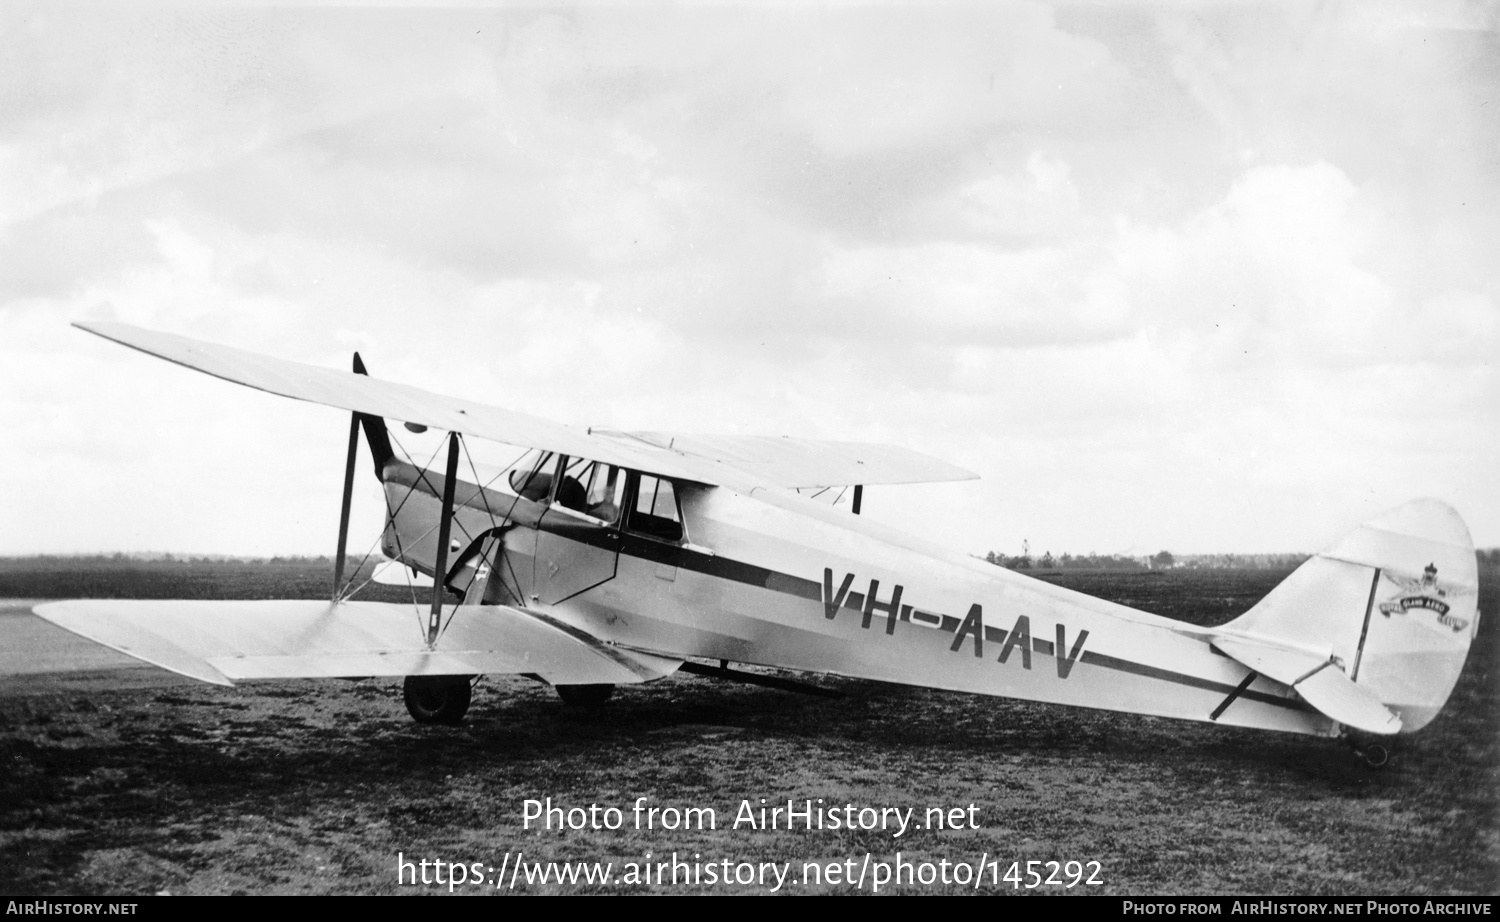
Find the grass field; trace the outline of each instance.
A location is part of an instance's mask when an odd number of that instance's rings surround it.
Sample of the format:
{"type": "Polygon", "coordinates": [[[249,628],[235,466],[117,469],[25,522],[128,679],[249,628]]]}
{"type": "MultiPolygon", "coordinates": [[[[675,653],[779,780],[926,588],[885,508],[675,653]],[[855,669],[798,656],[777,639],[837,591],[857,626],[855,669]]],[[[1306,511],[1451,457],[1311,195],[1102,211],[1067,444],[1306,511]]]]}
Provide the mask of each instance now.
{"type": "MultiPolygon", "coordinates": [[[[406,716],[395,681],[334,681],[21,695],[0,699],[0,891],[38,894],[447,892],[448,887],[398,884],[398,856],[501,868],[506,861],[613,861],[610,884],[516,883],[515,892],[762,892],[769,885],[621,883],[626,862],[680,860],[791,864],[793,877],[779,892],[858,892],[850,883],[801,883],[808,862],[884,862],[1001,861],[1097,861],[1102,886],[1038,887],[1035,892],[1133,894],[1494,894],[1500,886],[1500,693],[1495,681],[1498,574],[1481,577],[1481,632],[1451,703],[1434,724],[1402,742],[1389,768],[1363,770],[1340,745],[1324,740],[844,680],[814,680],[845,695],[831,700],[683,676],[624,690],[601,711],[568,710],[547,687],[520,678],[481,681],[467,722],[459,728],[419,727],[406,716]],[[730,828],[740,802],[761,800],[904,808],[973,807],[977,828],[891,832],[730,828]],[[616,806],[625,811],[623,830],[524,830],[523,802],[548,797],[562,806],[616,806]],[[638,796],[657,806],[714,808],[717,829],[636,830],[629,809],[638,796]]],[[[0,597],[317,597],[327,593],[327,564],[15,561],[0,564],[0,597]]],[[[1221,621],[1251,607],[1284,573],[1182,571],[1040,573],[1071,588],[1199,624],[1221,621]]],[[[974,885],[911,882],[886,892],[974,892],[974,885]]],[[[978,892],[1028,892],[987,878],[978,892]]],[[[456,892],[493,892],[489,881],[456,892]]]]}

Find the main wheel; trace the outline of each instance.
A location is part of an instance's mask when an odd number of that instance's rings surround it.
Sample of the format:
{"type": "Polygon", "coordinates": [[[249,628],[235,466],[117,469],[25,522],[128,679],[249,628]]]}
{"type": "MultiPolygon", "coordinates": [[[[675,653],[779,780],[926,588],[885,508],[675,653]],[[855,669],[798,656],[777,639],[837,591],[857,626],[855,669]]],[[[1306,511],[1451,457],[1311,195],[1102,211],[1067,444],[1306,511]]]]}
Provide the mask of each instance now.
{"type": "Polygon", "coordinates": [[[469,708],[471,700],[471,689],[470,678],[463,676],[406,676],[404,683],[404,700],[409,713],[417,722],[427,724],[454,725],[459,724],[469,708]]]}
{"type": "Polygon", "coordinates": [[[558,685],[554,687],[564,704],[573,707],[583,707],[594,708],[602,706],[611,696],[614,690],[615,686],[611,684],[585,684],[581,685],[558,685]]]}

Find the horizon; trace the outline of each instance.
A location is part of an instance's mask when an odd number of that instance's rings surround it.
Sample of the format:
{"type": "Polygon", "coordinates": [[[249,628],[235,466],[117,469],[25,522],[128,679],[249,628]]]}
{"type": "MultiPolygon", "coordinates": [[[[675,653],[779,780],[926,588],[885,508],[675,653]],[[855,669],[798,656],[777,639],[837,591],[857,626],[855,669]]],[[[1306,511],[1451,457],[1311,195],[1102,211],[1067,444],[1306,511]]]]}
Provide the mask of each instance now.
{"type": "MultiPolygon", "coordinates": [[[[170,560],[186,562],[203,561],[264,562],[333,562],[333,554],[304,554],[240,555],[205,552],[139,551],[99,551],[95,552],[0,554],[0,561],[51,560],[112,560],[117,559],[151,561],[170,560]]],[[[1265,558],[1311,558],[1316,552],[1303,551],[1255,552],[1179,552],[1164,548],[1176,561],[1219,557],[1252,559],[1265,558]]],[[[1053,555],[1057,560],[1068,554],[1075,559],[1091,557],[1139,560],[1150,559],[1154,554],[1091,551],[1080,554],[1065,550],[1053,555]]],[[[1487,548],[1476,547],[1475,552],[1481,564],[1489,558],[1500,558],[1500,546],[1487,548]]],[[[986,562],[985,554],[961,551],[971,558],[986,562]]],[[[380,564],[389,559],[381,557],[372,557],[362,562],[380,564]]],[[[346,560],[361,561],[360,555],[346,555],[346,560]]],[[[1032,560],[1039,559],[1040,555],[1032,554],[1032,560]]]]}

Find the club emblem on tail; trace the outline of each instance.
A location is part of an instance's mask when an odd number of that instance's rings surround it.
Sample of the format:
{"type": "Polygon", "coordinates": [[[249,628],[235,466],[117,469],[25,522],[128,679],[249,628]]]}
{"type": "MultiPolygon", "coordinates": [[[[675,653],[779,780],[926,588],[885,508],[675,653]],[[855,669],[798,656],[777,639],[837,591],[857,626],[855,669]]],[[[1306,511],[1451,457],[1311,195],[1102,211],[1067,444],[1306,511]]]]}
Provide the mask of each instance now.
{"type": "Polygon", "coordinates": [[[1389,617],[1394,614],[1407,614],[1412,608],[1435,611],[1438,623],[1451,628],[1455,632],[1460,632],[1468,626],[1467,620],[1449,616],[1450,606],[1443,600],[1448,594],[1437,582],[1437,568],[1433,563],[1429,563],[1420,579],[1394,579],[1401,587],[1402,593],[1389,601],[1380,604],[1379,609],[1383,616],[1389,617]]]}

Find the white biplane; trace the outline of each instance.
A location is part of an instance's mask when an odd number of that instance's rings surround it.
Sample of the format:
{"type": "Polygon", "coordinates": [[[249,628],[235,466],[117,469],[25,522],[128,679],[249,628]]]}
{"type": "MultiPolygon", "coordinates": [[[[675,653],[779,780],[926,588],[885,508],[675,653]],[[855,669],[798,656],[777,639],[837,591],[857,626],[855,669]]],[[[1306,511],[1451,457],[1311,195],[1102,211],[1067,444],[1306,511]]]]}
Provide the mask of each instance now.
{"type": "MultiPolygon", "coordinates": [[[[928,543],[858,515],[865,485],[973,479],[974,473],[892,446],[775,438],[720,437],[576,428],[367,376],[356,353],[351,374],[114,323],[88,323],[88,332],[232,382],[352,412],[332,599],[301,601],[64,601],[37,606],[40,617],[117,650],[197,680],[224,685],[259,678],[404,676],[406,705],[419,722],[457,723],[467,711],[474,676],[528,674],[553,685],[566,702],[601,702],[616,685],[651,681],[680,669],[770,684],[776,680],[728,666],[746,664],[1323,736],[1385,736],[1418,730],[1436,717],[1458,679],[1477,626],[1477,561],[1466,525],[1445,503],[1420,499],[1374,519],[1314,556],[1243,616],[1217,627],[1193,626],[1073,592],[928,543]],[[360,429],[388,502],[382,550],[392,561],[432,579],[430,606],[350,600],[342,573],[360,429]],[[394,453],[385,420],[448,432],[445,470],[430,470],[394,453]],[[487,479],[459,461],[465,435],[528,449],[519,462],[487,479]],[[798,491],[852,486],[852,513],[798,491]]],[[[1365,737],[1365,758],[1383,762],[1384,749],[1365,737]]]]}

